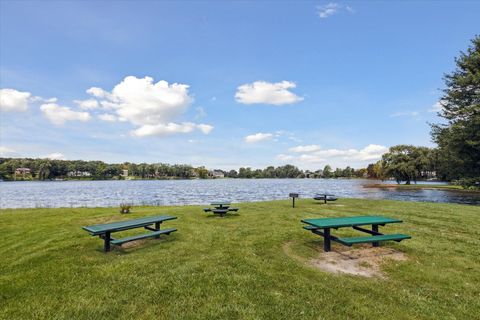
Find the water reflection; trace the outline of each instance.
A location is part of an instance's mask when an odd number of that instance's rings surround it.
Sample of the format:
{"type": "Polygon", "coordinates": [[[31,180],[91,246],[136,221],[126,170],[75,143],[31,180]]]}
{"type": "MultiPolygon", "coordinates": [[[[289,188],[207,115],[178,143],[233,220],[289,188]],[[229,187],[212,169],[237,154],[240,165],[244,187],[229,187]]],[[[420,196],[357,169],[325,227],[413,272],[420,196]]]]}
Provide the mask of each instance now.
{"type": "Polygon", "coordinates": [[[217,180],[196,180],[162,181],[158,180],[144,181],[139,180],[123,181],[69,181],[47,182],[0,182],[0,208],[54,207],[76,207],[117,206],[122,202],[130,202],[134,204],[164,205],[205,204],[217,199],[226,199],[237,202],[286,199],[289,192],[299,192],[302,197],[312,197],[316,193],[332,193],[342,197],[356,198],[389,199],[409,201],[419,201],[442,202],[469,204],[480,204],[480,193],[474,193],[440,190],[416,190],[364,188],[364,184],[380,183],[378,181],[355,179],[221,179],[217,180]]]}

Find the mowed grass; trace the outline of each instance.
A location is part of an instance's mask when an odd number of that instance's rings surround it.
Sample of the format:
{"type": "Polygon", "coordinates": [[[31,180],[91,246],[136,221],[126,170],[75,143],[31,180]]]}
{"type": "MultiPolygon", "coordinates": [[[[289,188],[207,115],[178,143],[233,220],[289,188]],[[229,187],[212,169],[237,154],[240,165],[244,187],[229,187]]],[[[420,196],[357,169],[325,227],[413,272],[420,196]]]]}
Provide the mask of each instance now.
{"type": "MultiPolygon", "coordinates": [[[[332,204],[324,205],[309,199],[300,199],[293,210],[290,200],[239,204],[239,214],[223,218],[203,213],[200,206],[152,207],[135,207],[132,214],[120,215],[117,208],[80,208],[1,210],[0,215],[0,319],[368,319],[480,319],[480,208],[475,206],[374,200],[341,199],[332,204]],[[414,238],[399,243],[389,242],[384,245],[400,250],[408,256],[408,261],[384,263],[383,270],[388,277],[384,279],[325,273],[304,262],[319,255],[322,249],[322,238],[302,229],[302,218],[377,214],[403,219],[404,224],[394,224],[380,229],[388,233],[408,233],[414,238]],[[176,227],[179,231],[158,240],[149,239],[131,248],[102,253],[102,240],[83,231],[81,226],[135,218],[158,214],[176,215],[179,219],[166,222],[163,227],[176,227]],[[287,243],[291,252],[287,255],[284,248],[287,243]]],[[[335,232],[344,235],[359,234],[346,229],[335,232]]],[[[125,235],[142,232],[138,229],[125,235]]]]}

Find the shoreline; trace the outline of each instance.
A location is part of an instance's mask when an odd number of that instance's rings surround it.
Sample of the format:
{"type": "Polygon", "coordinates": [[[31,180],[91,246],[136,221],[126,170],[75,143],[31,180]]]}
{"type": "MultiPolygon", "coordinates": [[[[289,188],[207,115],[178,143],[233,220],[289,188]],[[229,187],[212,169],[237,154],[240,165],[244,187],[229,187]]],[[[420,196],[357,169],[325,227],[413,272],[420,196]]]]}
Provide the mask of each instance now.
{"type": "Polygon", "coordinates": [[[427,184],[412,184],[408,185],[404,184],[367,184],[362,186],[365,188],[392,189],[412,189],[435,190],[439,190],[454,191],[467,192],[480,193],[480,190],[471,190],[465,189],[461,186],[456,185],[432,184],[431,185],[427,184]]]}

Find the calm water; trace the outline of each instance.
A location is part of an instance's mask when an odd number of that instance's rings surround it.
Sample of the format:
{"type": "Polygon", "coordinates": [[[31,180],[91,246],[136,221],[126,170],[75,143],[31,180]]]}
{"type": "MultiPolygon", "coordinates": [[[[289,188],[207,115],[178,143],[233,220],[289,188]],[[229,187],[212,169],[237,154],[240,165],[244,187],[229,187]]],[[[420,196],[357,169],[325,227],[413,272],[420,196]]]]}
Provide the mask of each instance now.
{"type": "Polygon", "coordinates": [[[412,201],[446,202],[480,205],[480,193],[471,193],[435,190],[391,190],[371,188],[362,188],[363,184],[380,183],[376,181],[355,179],[350,180],[320,179],[220,179],[218,180],[186,180],[168,181],[158,180],[142,181],[138,180],[124,181],[68,181],[46,182],[0,182],[0,208],[59,207],[78,207],[117,206],[122,202],[129,202],[135,204],[167,205],[198,204],[206,204],[215,200],[228,200],[235,202],[255,201],[281,199],[286,199],[289,192],[299,192],[302,197],[311,197],[316,193],[328,192],[343,197],[355,198],[388,199],[412,201]]]}

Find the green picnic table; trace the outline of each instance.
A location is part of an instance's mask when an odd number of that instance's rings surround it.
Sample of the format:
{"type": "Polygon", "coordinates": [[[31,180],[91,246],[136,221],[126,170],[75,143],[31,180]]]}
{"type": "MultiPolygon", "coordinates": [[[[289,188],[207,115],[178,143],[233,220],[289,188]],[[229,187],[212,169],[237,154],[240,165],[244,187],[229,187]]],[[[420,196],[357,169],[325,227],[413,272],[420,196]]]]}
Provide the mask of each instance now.
{"type": "Polygon", "coordinates": [[[160,224],[169,220],[177,219],[177,217],[169,216],[151,216],[142,218],[117,222],[81,227],[93,236],[98,236],[104,240],[104,251],[106,252],[110,251],[110,244],[121,246],[123,243],[152,237],[157,238],[162,234],[169,234],[178,230],[176,228],[160,229],[160,224]],[[148,233],[144,234],[117,239],[112,238],[111,234],[115,232],[123,231],[142,227],[147,230],[152,231],[148,233]]]}
{"type": "Polygon", "coordinates": [[[403,234],[384,234],[379,232],[379,226],[385,226],[386,224],[397,223],[402,223],[402,220],[380,216],[355,216],[351,217],[329,218],[308,219],[300,220],[304,223],[309,225],[302,227],[305,229],[323,237],[324,239],[324,251],[329,252],[331,249],[331,240],[342,244],[348,246],[359,243],[371,243],[375,247],[379,246],[379,242],[388,241],[392,240],[399,242],[406,239],[410,239],[411,236],[403,234]],[[331,229],[338,229],[344,227],[351,227],[356,230],[369,234],[373,236],[361,237],[336,237],[331,234],[331,229]],[[371,230],[360,227],[361,226],[371,225],[371,230]]]}
{"type": "Polygon", "coordinates": [[[218,214],[222,217],[229,212],[233,211],[236,212],[240,209],[236,208],[232,208],[230,207],[231,203],[226,201],[220,202],[222,201],[216,201],[218,202],[213,202],[209,205],[214,206],[214,208],[203,208],[204,212],[213,212],[214,214],[218,214]]]}

